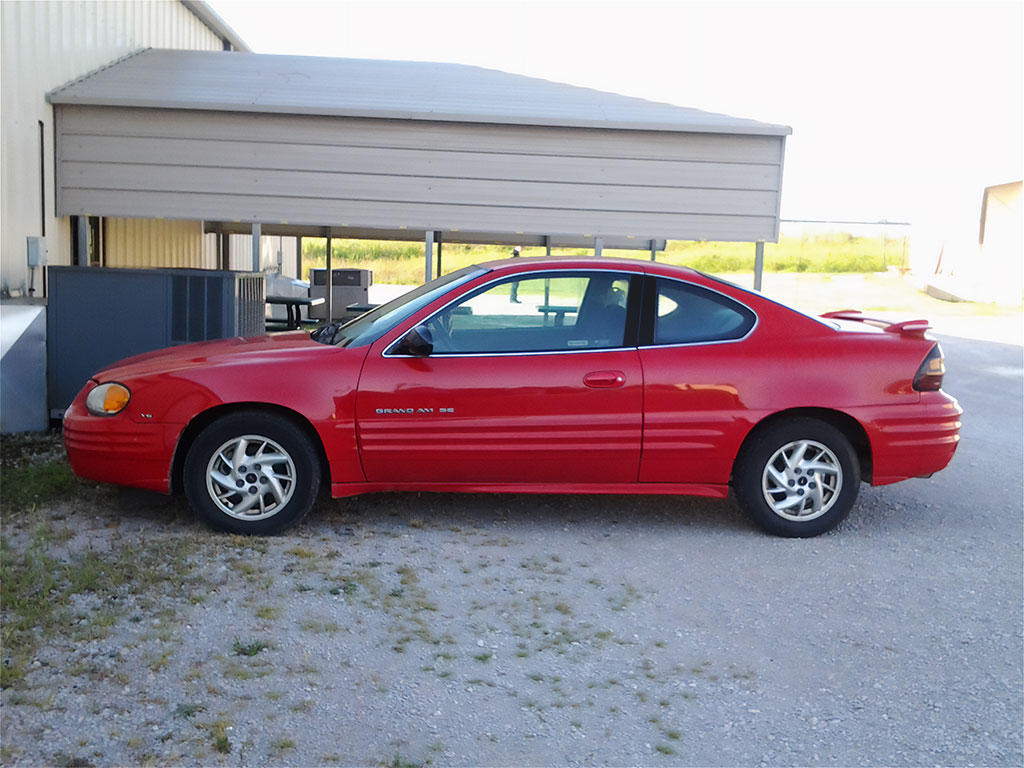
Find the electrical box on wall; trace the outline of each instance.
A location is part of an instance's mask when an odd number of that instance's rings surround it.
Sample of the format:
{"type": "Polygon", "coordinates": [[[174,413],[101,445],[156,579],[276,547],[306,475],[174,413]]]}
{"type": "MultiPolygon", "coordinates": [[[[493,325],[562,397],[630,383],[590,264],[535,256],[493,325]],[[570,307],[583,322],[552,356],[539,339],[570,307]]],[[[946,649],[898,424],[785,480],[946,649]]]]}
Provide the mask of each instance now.
{"type": "Polygon", "coordinates": [[[46,244],[45,237],[31,236],[27,238],[27,261],[29,267],[41,267],[46,265],[46,244]]]}

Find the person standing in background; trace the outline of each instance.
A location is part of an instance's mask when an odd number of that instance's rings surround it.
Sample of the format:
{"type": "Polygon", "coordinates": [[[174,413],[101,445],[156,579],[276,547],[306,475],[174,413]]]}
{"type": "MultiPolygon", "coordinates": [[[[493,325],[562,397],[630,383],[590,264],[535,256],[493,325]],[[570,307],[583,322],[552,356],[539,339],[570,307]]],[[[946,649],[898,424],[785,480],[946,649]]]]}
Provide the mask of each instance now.
{"type": "MultiPolygon", "coordinates": [[[[511,297],[510,299],[511,303],[520,303],[517,296],[518,290],[518,281],[513,281],[511,289],[511,297]]],[[[522,246],[517,245],[513,248],[512,255],[513,259],[521,256],[522,250],[522,246]]]]}

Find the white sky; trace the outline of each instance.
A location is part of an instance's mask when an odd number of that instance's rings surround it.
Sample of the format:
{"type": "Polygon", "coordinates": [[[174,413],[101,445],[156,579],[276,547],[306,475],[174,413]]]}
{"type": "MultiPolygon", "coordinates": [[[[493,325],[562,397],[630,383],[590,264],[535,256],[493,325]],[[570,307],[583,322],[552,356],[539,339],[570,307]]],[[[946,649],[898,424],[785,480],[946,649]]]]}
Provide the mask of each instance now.
{"type": "Polygon", "coordinates": [[[1021,179],[1024,126],[1024,2],[655,2],[542,0],[411,1],[259,2],[213,0],[210,5],[258,52],[465,63],[790,126],[781,209],[784,218],[892,220],[976,234],[983,187],[1021,179]]]}

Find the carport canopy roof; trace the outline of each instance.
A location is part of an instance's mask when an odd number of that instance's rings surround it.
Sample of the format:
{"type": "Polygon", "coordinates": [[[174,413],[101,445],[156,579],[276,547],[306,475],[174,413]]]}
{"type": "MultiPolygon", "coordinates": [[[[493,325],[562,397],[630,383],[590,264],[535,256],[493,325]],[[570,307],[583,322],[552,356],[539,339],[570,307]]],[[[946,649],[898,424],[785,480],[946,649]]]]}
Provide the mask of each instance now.
{"type": "Polygon", "coordinates": [[[792,133],[788,126],[767,123],[460,64],[181,50],[145,49],[69,83],[49,95],[53,104],[159,108],[546,126],[782,136],[792,133]]]}

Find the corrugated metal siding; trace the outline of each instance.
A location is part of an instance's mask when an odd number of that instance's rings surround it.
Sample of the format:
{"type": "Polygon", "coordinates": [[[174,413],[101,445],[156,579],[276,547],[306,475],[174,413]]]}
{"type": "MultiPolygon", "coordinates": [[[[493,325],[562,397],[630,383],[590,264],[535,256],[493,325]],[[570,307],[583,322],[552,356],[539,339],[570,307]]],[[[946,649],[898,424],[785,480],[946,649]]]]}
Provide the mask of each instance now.
{"type": "Polygon", "coordinates": [[[201,222],[187,221],[107,218],[105,224],[105,267],[188,267],[213,269],[217,267],[216,252],[209,253],[203,248],[202,227],[201,222]]]}
{"type": "Polygon", "coordinates": [[[109,215],[371,227],[614,236],[700,240],[775,240],[784,137],[462,124],[103,107],[64,106],[60,108],[60,210],[70,215],[85,211],[109,215]]]}
{"type": "Polygon", "coordinates": [[[39,121],[43,121],[46,204],[46,231],[49,263],[68,264],[70,250],[68,226],[53,216],[53,109],[46,101],[47,92],[145,46],[220,50],[223,42],[177,0],[151,0],[144,2],[25,2],[6,0],[0,4],[0,111],[3,115],[3,131],[0,140],[0,218],[4,224],[0,233],[0,287],[18,295],[27,285],[25,237],[41,235],[39,121]]]}

